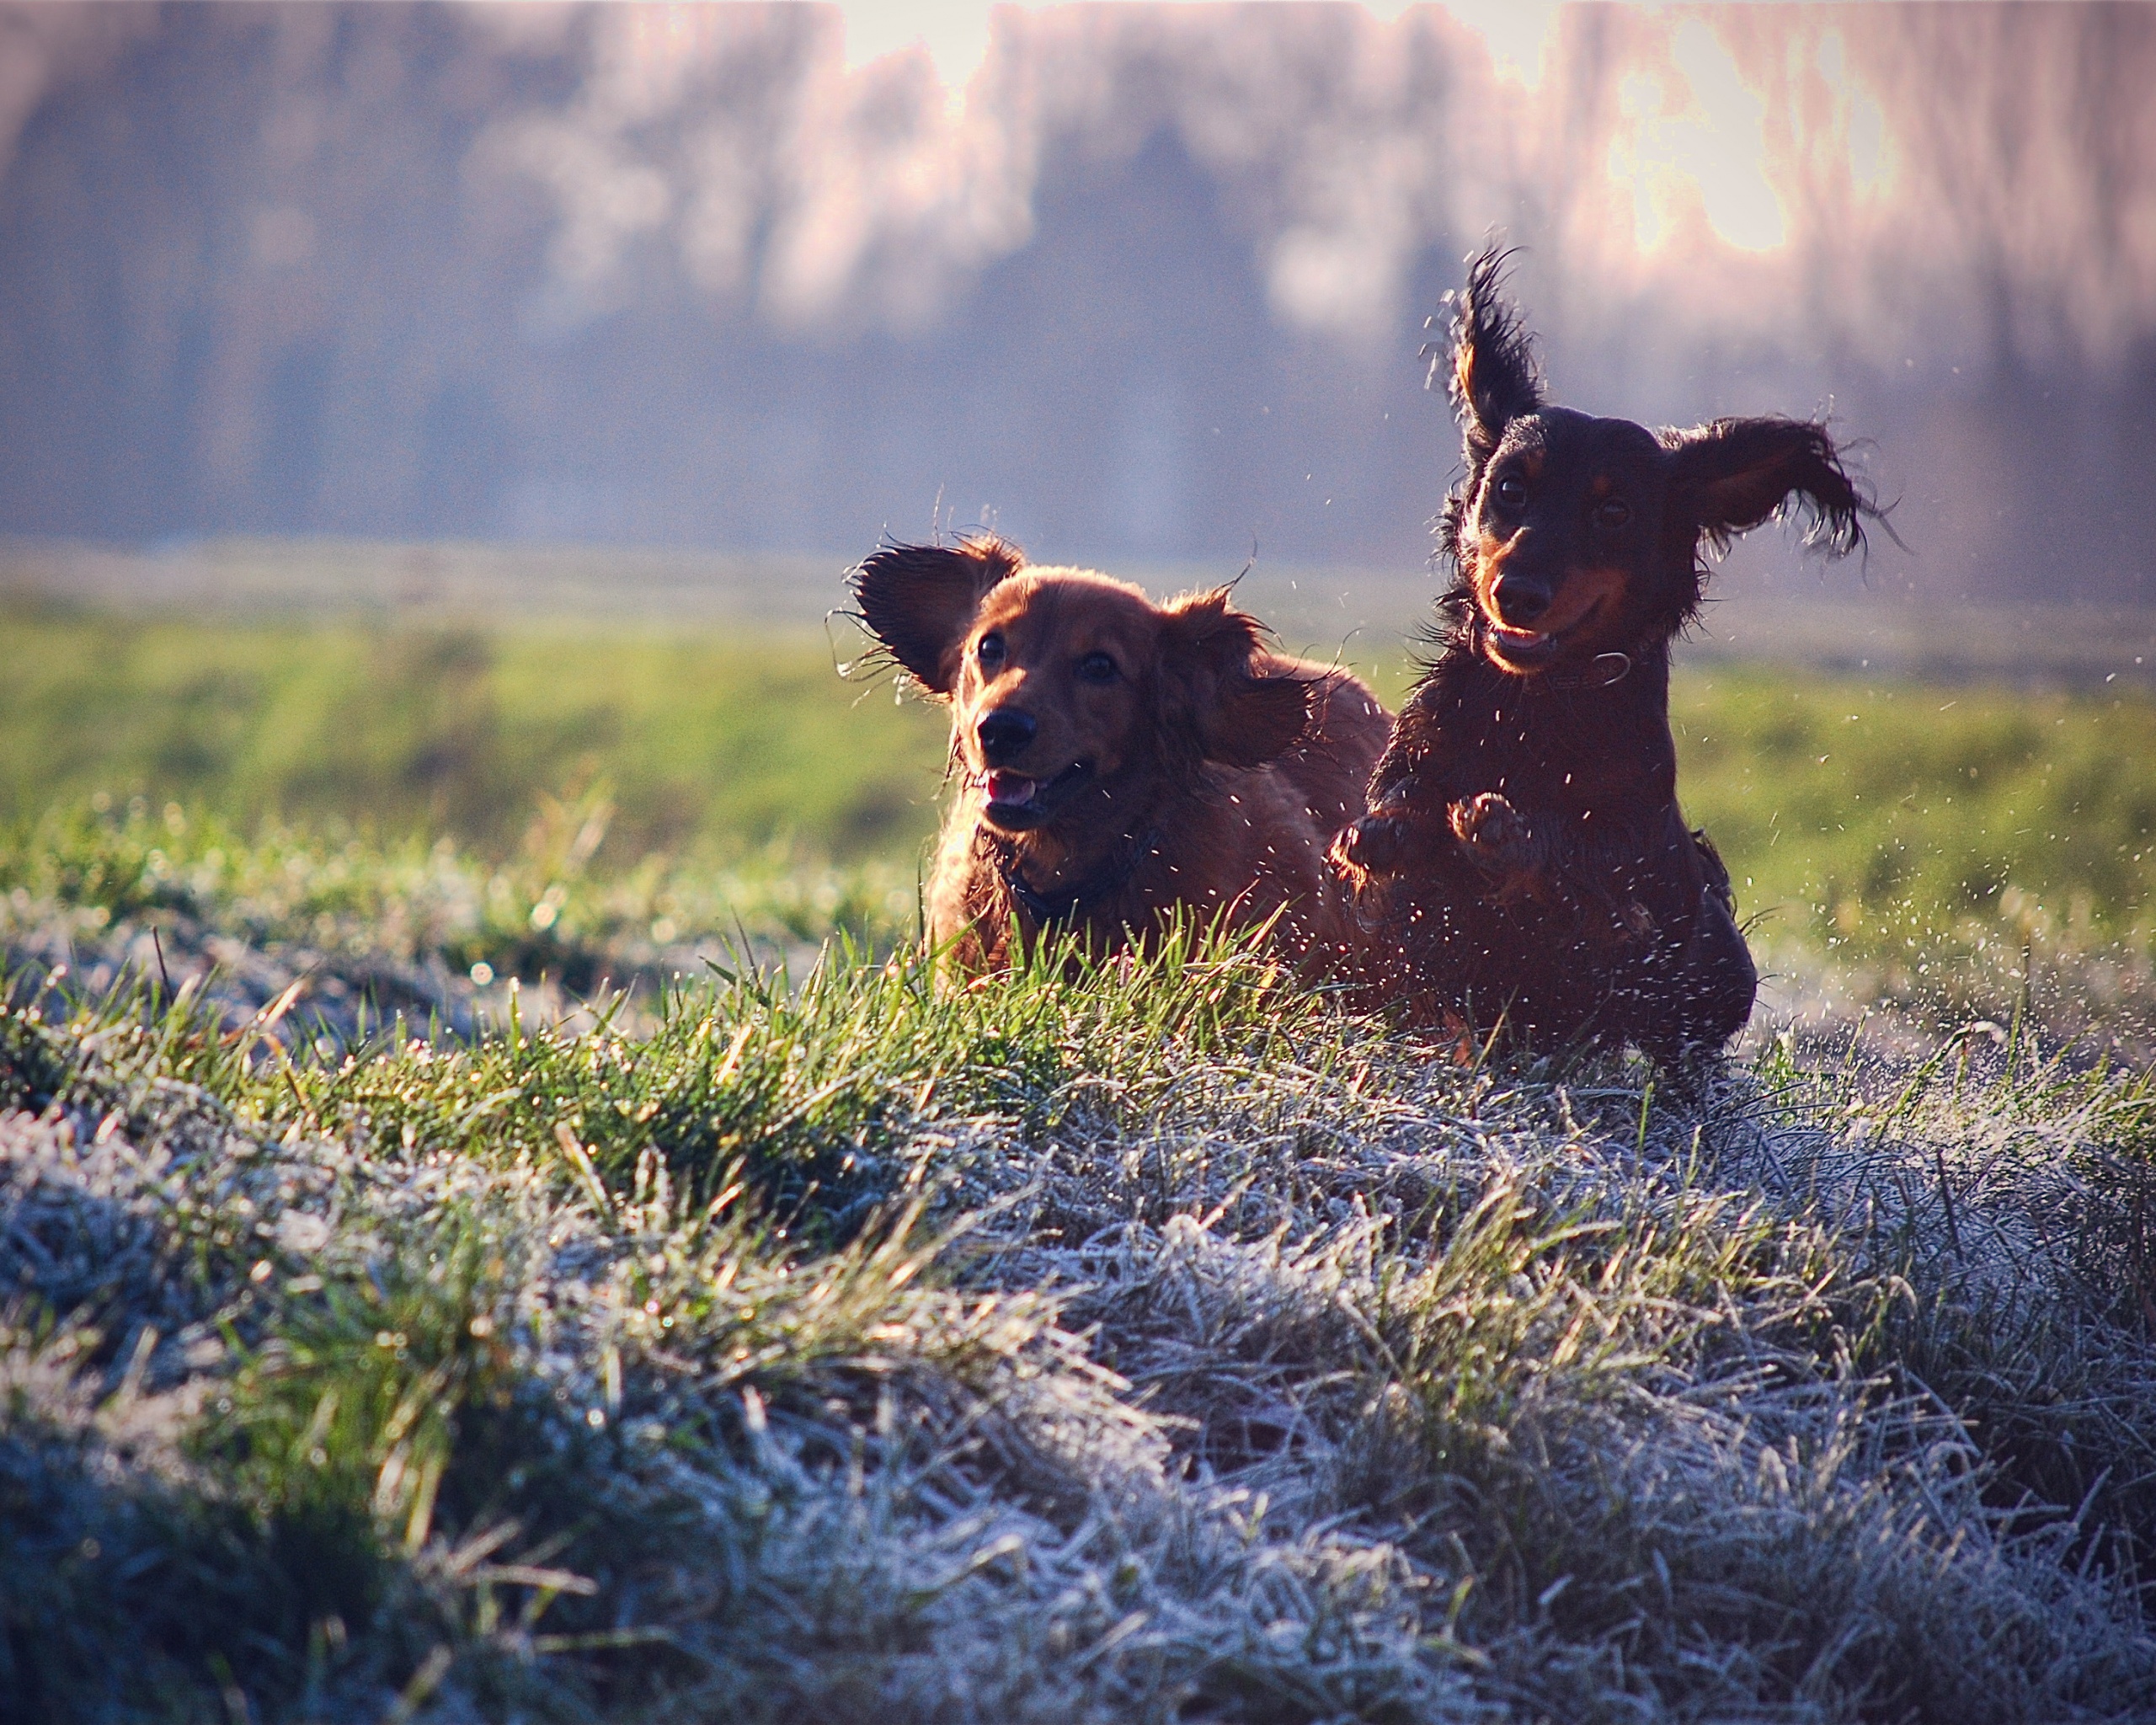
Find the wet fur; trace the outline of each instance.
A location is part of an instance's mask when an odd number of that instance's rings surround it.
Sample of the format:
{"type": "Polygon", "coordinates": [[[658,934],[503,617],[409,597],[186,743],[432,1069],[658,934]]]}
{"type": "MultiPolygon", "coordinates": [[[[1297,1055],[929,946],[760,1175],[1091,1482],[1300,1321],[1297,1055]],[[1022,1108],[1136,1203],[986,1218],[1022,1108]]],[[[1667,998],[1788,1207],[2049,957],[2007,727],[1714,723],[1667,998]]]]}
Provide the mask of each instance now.
{"type": "Polygon", "coordinates": [[[1334,851],[1394,969],[1382,981],[1422,1023],[1503,1026],[1515,1039],[1542,1049],[1629,1041],[1671,1066],[1722,1045],[1748,1018],[1758,982],[1720,857],[1682,819],[1668,708],[1670,641],[1697,613],[1706,571],[1700,555],[1796,505],[1812,514],[1815,540],[1838,554],[1862,544],[1861,518],[1877,513],[1849,478],[1824,425],[1769,416],[1660,432],[1548,405],[1527,332],[1500,287],[1505,254],[1492,248],[1473,260],[1449,344],[1451,394],[1463,425],[1465,475],[1444,508],[1440,552],[1455,577],[1438,606],[1433,655],[1370,782],[1370,811],[1342,834],[1334,851]]]}
{"type": "Polygon", "coordinates": [[[900,665],[951,711],[954,796],[926,895],[929,939],[969,972],[1007,964],[1012,932],[1030,943],[1050,921],[1106,953],[1145,937],[1177,906],[1240,928],[1273,920],[1276,945],[1327,970],[1360,939],[1351,892],[1326,860],[1329,838],[1364,811],[1364,789],[1390,732],[1390,718],[1364,685],[1344,671],[1288,659],[1268,649],[1262,627],[1218,589],[1155,605],[1135,587],[1089,571],[1026,566],[1017,548],[985,535],[949,546],[891,546],[867,559],[853,580],[862,617],[900,665]],[[1022,714],[1037,728],[1023,748],[998,763],[1048,797],[1066,771],[1088,769],[1074,789],[1012,830],[990,809],[977,782],[990,765],[979,726],[990,713],[1022,714]],[[1103,656],[1114,666],[1113,679],[1088,682],[1079,667],[1103,656]]]}

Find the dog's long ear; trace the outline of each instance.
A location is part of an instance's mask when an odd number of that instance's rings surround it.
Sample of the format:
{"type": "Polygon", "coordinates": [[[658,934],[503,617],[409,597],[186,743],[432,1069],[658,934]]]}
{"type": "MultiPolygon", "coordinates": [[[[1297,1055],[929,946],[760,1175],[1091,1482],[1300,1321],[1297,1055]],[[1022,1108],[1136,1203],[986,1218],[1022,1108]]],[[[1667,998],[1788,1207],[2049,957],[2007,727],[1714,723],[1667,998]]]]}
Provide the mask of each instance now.
{"type": "Polygon", "coordinates": [[[1466,287],[1459,297],[1453,325],[1451,398],[1463,425],[1469,465],[1478,471],[1495,451],[1507,424],[1542,407],[1541,382],[1533,355],[1531,338],[1522,326],[1517,308],[1505,297],[1502,289],[1503,268],[1512,254],[1492,243],[1471,259],[1466,287]]]}
{"type": "Polygon", "coordinates": [[[905,669],[934,694],[947,695],[952,688],[951,657],[968,632],[983,600],[992,587],[1023,565],[1020,550],[993,536],[981,535],[951,546],[893,545],[878,551],[863,562],[851,578],[851,589],[867,627],[905,669]]]}
{"type": "Polygon", "coordinates": [[[1844,467],[1838,451],[1822,425],[1776,417],[1721,419],[1700,428],[1662,434],[1670,457],[1672,524],[1725,550],[1734,537],[1758,526],[1782,510],[1791,499],[1813,521],[1807,542],[1823,545],[1834,555],[1845,554],[1865,542],[1860,517],[1878,513],[1844,467]]]}
{"type": "Polygon", "coordinates": [[[1192,737],[1202,758],[1238,767],[1261,766],[1291,748],[1302,736],[1309,722],[1311,692],[1307,682],[1290,676],[1265,677],[1254,674],[1264,631],[1257,619],[1231,606],[1227,588],[1173,600],[1166,608],[1161,648],[1162,721],[1171,734],[1192,737]]]}

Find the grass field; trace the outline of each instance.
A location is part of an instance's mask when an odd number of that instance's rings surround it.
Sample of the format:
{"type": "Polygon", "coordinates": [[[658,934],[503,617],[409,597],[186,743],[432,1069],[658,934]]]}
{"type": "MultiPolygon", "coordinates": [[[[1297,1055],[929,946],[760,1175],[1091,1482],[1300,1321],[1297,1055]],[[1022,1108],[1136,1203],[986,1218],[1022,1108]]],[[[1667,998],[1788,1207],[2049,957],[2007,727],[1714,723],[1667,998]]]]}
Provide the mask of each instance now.
{"type": "Polygon", "coordinates": [[[1787,970],[1838,973],[1849,998],[1898,1002],[1951,1017],[1995,1012],[2031,978],[2053,1022],[2078,1030],[2112,1015],[2148,1023],[2156,943],[2156,699],[2101,688],[2071,694],[1973,686],[1796,676],[1758,667],[1717,666],[1679,678],[1673,697],[1686,812],[1710,831],[1731,865],[1756,946],[1787,970]]]}
{"type": "Polygon", "coordinates": [[[448,834],[490,852],[512,847],[544,796],[611,786],[611,858],[700,844],[739,845],[793,833],[829,855],[907,849],[930,828],[941,732],[930,713],[839,681],[830,645],[814,631],[667,633],[650,626],[540,626],[504,632],[324,622],[241,627],[173,619],[0,614],[9,670],[0,708],[0,814],[19,820],[71,800],[173,802],[248,827],[265,818],[397,836],[448,834]]]}
{"type": "MultiPolygon", "coordinates": [[[[19,610],[0,617],[12,676],[0,690],[0,814],[18,837],[0,842],[5,887],[24,886],[33,827],[55,809],[157,826],[177,804],[185,830],[136,843],[208,882],[270,823],[386,852],[447,836],[475,857],[542,873],[584,833],[575,878],[490,887],[498,913],[455,947],[456,969],[484,960],[499,973],[547,959],[549,943],[502,934],[551,889],[589,925],[615,928],[631,968],[649,958],[629,925],[708,932],[688,901],[726,921],[699,882],[728,872],[737,898],[752,873],[779,892],[798,865],[867,871],[852,899],[884,903],[912,873],[935,816],[943,744],[936,711],[834,672],[858,641],[813,633],[595,622],[480,630],[324,621],[249,627],[19,610]]],[[[1710,659],[1679,675],[1675,700],[1686,810],[1716,836],[1738,881],[1741,905],[1788,999],[1825,977],[1844,1001],[1882,1001],[1950,1017],[2001,1011],[2021,991],[2025,952],[2062,1026],[2143,1015],[2156,991],[2156,695],[2098,686],[2076,693],[1816,676],[1710,659]]],[[[1396,699],[1408,674],[1399,658],[1364,667],[1396,699]]]]}
{"type": "Polygon", "coordinates": [[[2138,1589],[2156,1541],[2156,1383],[2144,1233],[2156,1106],[2144,1080],[2049,1068],[2025,1045],[1947,1060],[1883,1090],[1770,1053],[1700,1107],[1657,1101],[1635,1068],[1464,1070],[1348,1017],[1234,950],[1174,949],[1155,964],[939,993],[918,965],[828,963],[794,991],[744,979],[675,994],[650,1029],[520,1023],[466,1041],[295,1042],[275,1008],[235,1032],[195,993],[17,991],[0,1017],[0,1681],[15,1717],[77,1720],[1464,1721],[2145,1719],[2156,1706],[2156,1658],[2138,1589]]]}
{"type": "Polygon", "coordinates": [[[2135,1068],[2053,1058],[2064,1016],[2015,1012],[2027,950],[2073,993],[2147,1003],[2156,708],[2145,695],[2041,695],[1701,665],[1678,690],[1687,808],[1721,841],[1770,958],[1842,979],[1847,1002],[1928,1000],[1948,1028],[1912,1054],[1767,1033],[1703,1097],[1672,1098],[1637,1060],[1461,1065],[1287,981],[1254,953],[1179,939],[1155,961],[939,991],[914,952],[915,868],[942,759],[935,713],[838,681],[821,637],[591,623],[487,631],[319,619],[236,627],[40,611],[0,617],[11,675],[0,698],[0,1717],[102,1721],[902,1722],[2124,1721],[2156,1717],[2156,1650],[2144,1586],[2156,1557],[2156,1091],[2135,1068]]]}

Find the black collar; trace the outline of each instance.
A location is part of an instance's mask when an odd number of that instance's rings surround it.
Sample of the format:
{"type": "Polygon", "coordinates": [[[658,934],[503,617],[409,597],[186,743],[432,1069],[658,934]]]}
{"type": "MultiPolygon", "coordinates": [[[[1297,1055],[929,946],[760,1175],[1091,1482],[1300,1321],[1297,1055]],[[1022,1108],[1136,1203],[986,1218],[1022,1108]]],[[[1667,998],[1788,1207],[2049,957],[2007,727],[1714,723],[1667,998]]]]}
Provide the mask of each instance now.
{"type": "Polygon", "coordinates": [[[1544,672],[1544,680],[1554,686],[1567,688],[1602,688],[1614,685],[1630,674],[1635,663],[1631,655],[1620,652],[1607,652],[1598,655],[1580,670],[1567,673],[1544,672]]]}
{"type": "Polygon", "coordinates": [[[1142,857],[1158,848],[1158,830],[1149,828],[1144,834],[1127,837],[1106,867],[1073,887],[1047,895],[1033,888],[1022,873],[1015,841],[991,831],[985,834],[998,873],[1018,905],[1036,925],[1044,929],[1075,920],[1080,913],[1093,903],[1117,891],[1129,881],[1142,857]]]}

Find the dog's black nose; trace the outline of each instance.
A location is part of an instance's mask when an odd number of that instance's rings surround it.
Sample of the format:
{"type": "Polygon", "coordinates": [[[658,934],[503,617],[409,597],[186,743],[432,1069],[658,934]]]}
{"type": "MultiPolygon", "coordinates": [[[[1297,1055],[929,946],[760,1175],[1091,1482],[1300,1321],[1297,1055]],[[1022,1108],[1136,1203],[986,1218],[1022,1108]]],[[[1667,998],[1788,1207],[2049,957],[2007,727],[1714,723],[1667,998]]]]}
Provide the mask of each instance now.
{"type": "Polygon", "coordinates": [[[1001,765],[1012,761],[1028,747],[1037,731],[1037,721],[1028,713],[1000,708],[985,713],[977,724],[977,737],[985,759],[991,765],[1001,765]]]}
{"type": "Polygon", "coordinates": [[[1500,620],[1510,627],[1528,628],[1548,609],[1552,595],[1543,584],[1515,574],[1501,577],[1493,586],[1492,595],[1500,620]]]}

